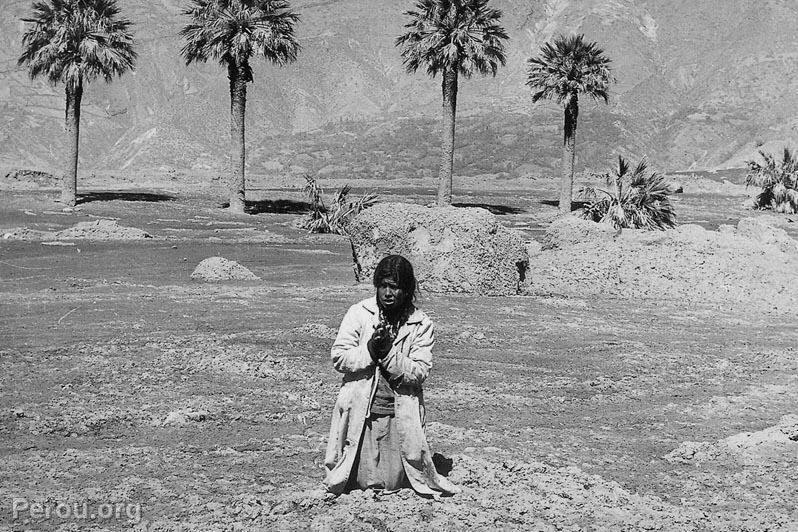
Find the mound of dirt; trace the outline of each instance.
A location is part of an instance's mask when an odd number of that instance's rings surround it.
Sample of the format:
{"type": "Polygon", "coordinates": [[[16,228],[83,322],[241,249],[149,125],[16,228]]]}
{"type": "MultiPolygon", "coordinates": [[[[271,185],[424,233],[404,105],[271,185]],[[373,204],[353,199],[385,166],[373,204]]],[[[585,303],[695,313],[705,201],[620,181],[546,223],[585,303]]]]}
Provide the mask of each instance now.
{"type": "Polygon", "coordinates": [[[100,219],[92,221],[81,222],[70,228],[55,233],[56,239],[63,240],[79,239],[98,240],[134,240],[152,238],[152,235],[140,229],[136,228],[120,226],[115,220],[105,219],[100,219]]]}
{"type": "MultiPolygon", "coordinates": [[[[790,237],[784,229],[778,227],[771,217],[766,218],[745,218],[740,220],[736,229],[736,234],[740,236],[745,237],[762,244],[773,245],[786,252],[795,251],[798,244],[795,240],[790,237]]],[[[727,226],[721,226],[720,231],[734,233],[733,227],[727,226]]]]}
{"type": "Polygon", "coordinates": [[[698,225],[684,225],[668,231],[625,230],[611,233],[605,228],[599,230],[593,222],[570,216],[552,223],[544,238],[544,249],[530,259],[530,289],[536,293],[550,293],[579,296],[612,295],[630,298],[647,298],[676,299],[686,303],[700,303],[753,306],[782,310],[793,309],[798,301],[798,286],[795,282],[798,269],[798,244],[781,229],[770,225],[766,219],[742,219],[736,227],[722,226],[719,231],[708,231],[698,225]]]}
{"type": "Polygon", "coordinates": [[[400,254],[412,261],[421,289],[432,292],[463,292],[493,295],[508,295],[518,293],[524,283],[529,261],[528,253],[520,234],[501,225],[493,214],[486,210],[478,208],[435,207],[430,208],[412,204],[392,203],[381,203],[360,213],[349,226],[349,231],[355,263],[355,274],[358,281],[369,282],[379,260],[389,254],[400,254]]]}
{"type": "Polygon", "coordinates": [[[758,454],[770,447],[792,446],[798,449],[798,415],[787,415],[782,417],[778,424],[759,431],[740,433],[715,442],[685,442],[663,457],[666,461],[682,463],[708,461],[739,454],[758,454]]]}
{"type": "Polygon", "coordinates": [[[26,228],[17,228],[3,234],[3,239],[24,240],[98,240],[102,241],[111,240],[135,240],[153,238],[150,234],[140,229],[136,228],[121,226],[114,220],[106,219],[99,219],[93,221],[81,222],[72,227],[57,232],[43,231],[26,228]]]}
{"type": "Polygon", "coordinates": [[[206,421],[210,415],[207,411],[186,409],[182,409],[169,412],[162,423],[164,426],[171,425],[183,425],[192,422],[199,422],[206,421]]]}
{"type": "Polygon", "coordinates": [[[192,280],[208,282],[231,281],[243,281],[257,280],[261,279],[245,267],[234,261],[231,261],[222,257],[210,257],[200,262],[191,275],[192,280]]]}
{"type": "Polygon", "coordinates": [[[613,241],[619,232],[608,224],[602,224],[591,222],[572,216],[569,216],[557,219],[549,226],[544,236],[542,249],[566,248],[575,244],[598,241],[605,242],[613,241]]]}

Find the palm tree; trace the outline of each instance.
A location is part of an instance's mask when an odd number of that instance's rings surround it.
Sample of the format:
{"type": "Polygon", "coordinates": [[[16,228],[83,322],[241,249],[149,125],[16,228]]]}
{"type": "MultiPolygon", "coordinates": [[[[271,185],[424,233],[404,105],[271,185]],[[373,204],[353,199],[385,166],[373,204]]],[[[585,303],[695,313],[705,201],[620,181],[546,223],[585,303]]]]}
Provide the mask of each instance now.
{"type": "Polygon", "coordinates": [[[648,171],[647,163],[642,159],[633,170],[623,157],[619,156],[617,169],[603,175],[608,186],[608,189],[588,188],[584,190],[585,195],[590,201],[582,213],[583,218],[612,225],[617,229],[627,228],[664,230],[675,226],[676,219],[674,210],[669,198],[672,190],[662,175],[648,171]]]}
{"type": "Polygon", "coordinates": [[[795,154],[791,152],[789,148],[785,147],[783,153],[781,163],[777,162],[775,156],[760,150],[760,154],[764,161],[764,165],[754,161],[747,161],[748,171],[746,178],[746,186],[756,186],[761,188],[761,192],[757,196],[755,202],[755,209],[771,209],[777,212],[791,214],[798,212],[798,159],[795,154]]]}
{"type": "Polygon", "coordinates": [[[434,78],[440,72],[442,76],[443,118],[442,146],[439,176],[438,205],[451,205],[456,107],[459,75],[469,78],[475,73],[496,75],[498,68],[505,65],[506,59],[503,41],[508,39],[507,33],[498,23],[502,15],[501,11],[488,7],[488,0],[419,0],[415,6],[415,10],[404,12],[411,20],[405,26],[407,32],[396,39],[396,45],[400,47],[402,59],[408,73],[415,73],[419,67],[424,66],[428,75],[434,78]]]}
{"type": "Polygon", "coordinates": [[[65,127],[69,141],[69,151],[65,162],[66,170],[62,183],[61,202],[73,207],[76,202],[80,115],[84,85],[102,75],[107,82],[133,68],[136,57],[132,35],[129,29],[132,24],[128,19],[119,18],[120,11],[115,0],[43,0],[33,3],[33,16],[21,20],[34,25],[22,35],[23,52],[18,61],[19,66],[28,65],[31,80],[43,75],[51,84],[64,83],[66,100],[65,127]]]}
{"type": "Polygon", "coordinates": [[[560,212],[566,213],[571,211],[575,154],[575,144],[578,114],[578,97],[581,92],[597,100],[608,102],[608,86],[613,80],[609,66],[611,60],[603,55],[604,51],[594,42],[585,42],[583,35],[564,36],[560,35],[551,42],[542,45],[540,56],[528,59],[528,74],[527,83],[533,90],[533,103],[545,98],[556,101],[564,107],[564,133],[561,187],[559,205],[560,212]]]}
{"type": "Polygon", "coordinates": [[[245,120],[247,83],[253,81],[250,59],[255,55],[260,55],[275,64],[283,66],[296,60],[300,47],[294,35],[294,26],[299,20],[299,16],[290,10],[289,2],[282,0],[191,0],[191,6],[183,12],[192,18],[179,34],[187,40],[181,51],[187,65],[193,62],[206,62],[210,57],[228,69],[231,104],[231,168],[229,209],[234,212],[244,212],[245,202],[245,120]]]}

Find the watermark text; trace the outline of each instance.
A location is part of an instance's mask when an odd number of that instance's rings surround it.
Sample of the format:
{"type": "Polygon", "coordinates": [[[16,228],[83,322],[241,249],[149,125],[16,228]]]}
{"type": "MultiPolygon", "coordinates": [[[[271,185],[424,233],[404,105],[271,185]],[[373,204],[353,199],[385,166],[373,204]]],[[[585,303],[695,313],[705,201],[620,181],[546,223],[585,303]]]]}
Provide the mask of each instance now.
{"type": "Polygon", "coordinates": [[[125,502],[101,503],[77,502],[35,501],[24,498],[14,497],[11,502],[12,520],[17,521],[70,520],[123,520],[138,524],[141,520],[141,505],[137,503],[125,502]]]}

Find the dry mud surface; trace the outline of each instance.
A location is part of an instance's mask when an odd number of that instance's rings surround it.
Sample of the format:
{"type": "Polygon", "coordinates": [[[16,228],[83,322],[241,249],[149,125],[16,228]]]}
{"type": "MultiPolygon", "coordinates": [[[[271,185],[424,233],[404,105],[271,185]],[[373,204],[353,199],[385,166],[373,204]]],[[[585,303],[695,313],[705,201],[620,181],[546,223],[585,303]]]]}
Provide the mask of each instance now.
{"type": "Polygon", "coordinates": [[[758,311],[772,309],[794,313],[798,307],[798,243],[781,227],[789,224],[786,217],[760,216],[743,218],[735,226],[723,224],[715,232],[694,224],[686,224],[664,231],[627,230],[617,231],[607,224],[598,224],[571,216],[556,220],[549,225],[541,246],[536,242],[531,254],[529,290],[535,293],[554,293],[568,296],[615,295],[633,300],[644,299],[674,300],[686,305],[698,303],[707,305],[742,307],[758,311]]]}
{"type": "MultiPolygon", "coordinates": [[[[441,500],[422,499],[405,490],[387,497],[364,491],[332,499],[321,490],[322,460],[331,409],[340,380],[328,361],[329,348],[345,308],[370,291],[353,283],[350,245],[341,237],[304,235],[291,225],[304,207],[298,198],[262,202],[259,214],[238,217],[219,211],[215,202],[202,197],[108,196],[82,203],[74,213],[61,213],[44,193],[6,193],[0,203],[0,232],[19,227],[56,232],[92,219],[116,218],[120,226],[143,229],[155,238],[131,241],[72,240],[72,246],[47,246],[38,241],[0,240],[0,530],[598,530],[798,530],[798,442],[793,438],[798,407],[798,359],[795,314],[789,310],[722,305],[594,292],[498,298],[424,294],[420,304],[436,321],[435,367],[425,388],[429,440],[442,469],[464,492],[441,500]],[[46,503],[140,504],[142,519],[72,520],[11,518],[13,497],[46,503]],[[189,278],[198,262],[214,255],[234,260],[262,279],[248,282],[199,284],[189,278]]],[[[554,208],[532,200],[535,191],[514,191],[504,195],[475,193],[461,201],[493,207],[504,224],[535,236],[554,208]]],[[[680,197],[684,222],[737,224],[740,197],[680,197]]],[[[422,202],[429,197],[424,190],[412,197],[422,202]]]]}

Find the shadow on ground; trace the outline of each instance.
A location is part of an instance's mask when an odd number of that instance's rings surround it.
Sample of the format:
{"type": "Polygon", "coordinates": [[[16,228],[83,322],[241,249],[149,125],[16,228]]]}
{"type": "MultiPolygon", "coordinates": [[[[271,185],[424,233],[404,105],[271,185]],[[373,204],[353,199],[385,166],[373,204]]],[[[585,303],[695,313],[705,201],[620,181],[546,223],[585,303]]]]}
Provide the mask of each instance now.
{"type": "Polygon", "coordinates": [[[483,208],[495,215],[521,214],[525,211],[521,208],[503,205],[499,205],[482,203],[453,203],[453,206],[457,207],[474,208],[483,208]]]}
{"type": "Polygon", "coordinates": [[[453,468],[454,460],[439,453],[434,453],[432,459],[435,467],[437,471],[440,475],[448,477],[453,468]]]}
{"type": "Polygon", "coordinates": [[[116,201],[114,200],[137,202],[157,202],[174,201],[177,197],[170,195],[156,193],[134,192],[89,192],[91,193],[79,194],[76,201],[77,204],[83,204],[98,201],[116,201]]]}
{"type": "MultiPolygon", "coordinates": [[[[260,214],[264,213],[277,214],[302,214],[307,213],[310,209],[310,205],[308,202],[282,199],[276,200],[246,201],[245,211],[250,214],[260,214]]],[[[224,207],[230,206],[228,202],[224,207]]]]}
{"type": "MultiPolygon", "coordinates": [[[[578,200],[573,200],[571,211],[581,209],[585,207],[590,203],[588,201],[578,200]]],[[[541,200],[540,203],[544,205],[559,207],[559,200],[541,200]]]]}

